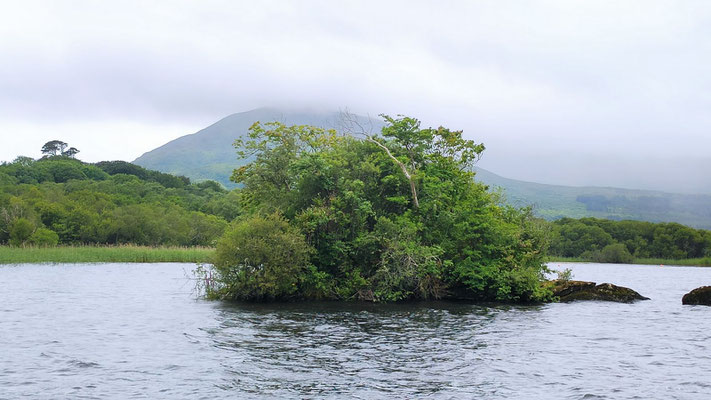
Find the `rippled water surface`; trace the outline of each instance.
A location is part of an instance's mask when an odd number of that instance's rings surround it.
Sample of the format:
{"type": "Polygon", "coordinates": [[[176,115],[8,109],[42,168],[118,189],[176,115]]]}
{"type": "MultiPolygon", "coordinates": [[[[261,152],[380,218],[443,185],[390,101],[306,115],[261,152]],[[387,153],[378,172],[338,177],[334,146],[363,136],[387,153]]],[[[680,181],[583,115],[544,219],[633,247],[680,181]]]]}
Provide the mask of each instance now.
{"type": "Polygon", "coordinates": [[[215,399],[230,398],[353,398],[631,399],[711,399],[711,307],[681,305],[681,295],[696,287],[711,284],[711,269],[696,268],[583,264],[552,264],[552,268],[573,268],[575,279],[609,282],[630,287],[653,299],[631,305],[597,302],[527,306],[478,305],[442,302],[388,305],[321,303],[263,305],[240,305],[196,300],[186,275],[193,267],[188,264],[106,264],[98,265],[36,265],[0,266],[0,399],[155,398],[215,399]]]}

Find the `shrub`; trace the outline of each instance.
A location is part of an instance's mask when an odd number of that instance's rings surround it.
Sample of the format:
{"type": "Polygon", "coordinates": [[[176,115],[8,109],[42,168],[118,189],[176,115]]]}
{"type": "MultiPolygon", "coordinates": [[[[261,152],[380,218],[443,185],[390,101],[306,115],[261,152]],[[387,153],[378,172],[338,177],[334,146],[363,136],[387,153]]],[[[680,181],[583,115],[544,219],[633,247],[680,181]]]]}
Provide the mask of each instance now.
{"type": "Polygon", "coordinates": [[[561,271],[555,271],[557,276],[557,280],[563,281],[567,281],[566,282],[571,280],[573,276],[572,270],[569,268],[567,268],[561,271]]]}
{"type": "Polygon", "coordinates": [[[59,237],[57,233],[49,229],[45,228],[38,228],[29,238],[29,242],[35,246],[44,247],[52,247],[58,245],[59,237]]]}
{"type": "Polygon", "coordinates": [[[214,262],[219,290],[211,295],[215,297],[244,300],[266,300],[287,298],[297,292],[299,283],[303,280],[308,266],[309,256],[312,250],[305,240],[303,234],[278,215],[274,214],[265,217],[257,215],[235,223],[218,242],[214,262]]]}
{"type": "Polygon", "coordinates": [[[14,246],[20,246],[25,244],[35,231],[35,225],[30,221],[24,218],[18,218],[11,225],[9,234],[10,238],[10,244],[14,246]]]}
{"type": "Polygon", "coordinates": [[[634,261],[634,257],[629,252],[624,244],[620,243],[616,243],[605,246],[602,250],[583,253],[583,257],[595,262],[606,263],[631,263],[634,261]]]}

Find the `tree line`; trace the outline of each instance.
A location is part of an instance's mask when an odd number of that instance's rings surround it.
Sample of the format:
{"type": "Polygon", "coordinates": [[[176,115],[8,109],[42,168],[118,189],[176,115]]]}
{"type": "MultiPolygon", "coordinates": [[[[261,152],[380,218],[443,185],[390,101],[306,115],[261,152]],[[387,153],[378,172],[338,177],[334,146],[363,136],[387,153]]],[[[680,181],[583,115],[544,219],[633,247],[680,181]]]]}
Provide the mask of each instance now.
{"type": "Polygon", "coordinates": [[[26,157],[19,157],[13,162],[0,165],[0,244],[23,245],[90,244],[118,244],[204,246],[213,246],[229,222],[239,214],[238,194],[228,192],[215,182],[191,183],[188,178],[146,170],[130,163],[115,161],[90,164],[66,157],[55,157],[36,160],[26,157]]]}
{"type": "Polygon", "coordinates": [[[707,257],[711,256],[711,231],[691,228],[677,223],[655,223],[640,221],[617,221],[593,218],[578,219],[564,218],[551,223],[550,255],[580,258],[600,262],[617,262],[628,263],[637,258],[650,258],[681,259],[707,257]]]}

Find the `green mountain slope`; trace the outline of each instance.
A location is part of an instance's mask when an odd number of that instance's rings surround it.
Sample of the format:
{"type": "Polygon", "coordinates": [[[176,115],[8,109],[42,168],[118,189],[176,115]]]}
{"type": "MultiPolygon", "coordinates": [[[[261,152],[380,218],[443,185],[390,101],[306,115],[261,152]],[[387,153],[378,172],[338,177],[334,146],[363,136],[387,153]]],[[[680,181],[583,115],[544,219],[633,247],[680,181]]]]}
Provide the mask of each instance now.
{"type": "MultiPolygon", "coordinates": [[[[229,179],[233,169],[239,164],[233,142],[239,137],[245,135],[252,124],[257,121],[263,122],[278,121],[290,125],[311,125],[336,129],[341,125],[341,112],[298,112],[286,111],[270,108],[262,108],[251,111],[233,114],[196,133],[180,137],[144,154],[133,162],[145,168],[188,177],[195,181],[211,179],[219,182],[229,188],[236,187],[229,179]]],[[[380,126],[382,122],[370,121],[365,117],[358,117],[360,122],[366,127],[371,125],[380,126]]]]}
{"type": "MultiPolygon", "coordinates": [[[[536,214],[550,220],[566,217],[578,218],[587,216],[610,219],[631,219],[655,222],[676,222],[700,228],[711,229],[711,196],[664,193],[664,192],[597,187],[576,187],[542,184],[505,178],[477,167],[477,179],[488,185],[494,190],[501,188],[507,200],[517,206],[532,205],[536,214]]],[[[245,134],[250,126],[256,121],[266,122],[275,120],[289,124],[306,124],[337,129],[340,125],[340,112],[292,112],[269,108],[262,108],[246,112],[233,114],[194,134],[183,136],[142,155],[134,163],[149,169],[185,176],[197,181],[209,179],[215,180],[230,188],[236,187],[229,179],[233,169],[239,165],[235,150],[232,145],[235,139],[245,134]]],[[[358,117],[362,124],[378,130],[381,123],[364,117],[358,117]]]]}
{"type": "Polygon", "coordinates": [[[711,229],[711,195],[699,195],[677,194],[653,191],[600,187],[577,187],[541,184],[510,179],[499,176],[477,167],[477,179],[494,188],[501,188],[508,202],[517,206],[532,206],[536,214],[550,220],[566,217],[576,218],[593,217],[617,220],[628,219],[655,222],[676,222],[699,228],[711,229]]]}

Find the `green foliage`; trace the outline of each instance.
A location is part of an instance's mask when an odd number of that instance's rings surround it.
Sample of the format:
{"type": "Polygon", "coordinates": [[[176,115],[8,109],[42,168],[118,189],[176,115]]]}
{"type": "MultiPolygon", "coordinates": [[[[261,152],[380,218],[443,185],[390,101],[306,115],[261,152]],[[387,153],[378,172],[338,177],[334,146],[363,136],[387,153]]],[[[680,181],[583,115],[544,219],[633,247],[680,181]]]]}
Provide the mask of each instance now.
{"type": "Polygon", "coordinates": [[[264,300],[283,299],[294,295],[298,290],[297,285],[305,279],[311,249],[300,232],[276,213],[265,217],[256,215],[244,220],[236,222],[219,241],[214,260],[214,265],[224,284],[214,295],[221,297],[246,300],[264,300]]]}
{"type": "Polygon", "coordinates": [[[59,237],[57,233],[49,229],[45,228],[38,228],[29,238],[29,243],[35,246],[42,247],[52,247],[57,245],[59,241],[59,237]]]}
{"type": "Polygon", "coordinates": [[[30,238],[33,234],[35,230],[35,226],[32,222],[25,218],[18,218],[12,222],[9,232],[9,241],[11,245],[16,246],[20,246],[25,244],[30,238]]]}
{"type": "Polygon", "coordinates": [[[557,276],[557,280],[562,281],[569,281],[572,279],[573,275],[571,268],[567,268],[561,271],[555,271],[557,276]]]}
{"type": "Polygon", "coordinates": [[[592,261],[607,262],[631,262],[636,258],[685,259],[706,257],[711,249],[711,231],[696,229],[674,223],[654,223],[639,221],[617,221],[588,218],[577,220],[565,218],[554,222],[550,250],[553,255],[567,257],[578,257],[592,261]]]}
{"type": "Polygon", "coordinates": [[[207,262],[214,253],[214,248],[194,247],[152,247],[128,245],[114,246],[45,246],[29,245],[21,248],[5,246],[0,246],[0,264],[37,263],[81,263],[114,262],[148,263],[153,262],[207,262]]]}
{"type": "Polygon", "coordinates": [[[134,164],[123,161],[104,161],[96,164],[96,166],[105,172],[110,175],[115,175],[119,174],[132,175],[138,177],[141,181],[155,182],[167,188],[183,188],[190,185],[190,180],[186,177],[173,175],[156,171],[149,170],[134,164]]]}
{"type": "Polygon", "coordinates": [[[188,246],[214,246],[230,220],[241,214],[238,194],[229,193],[213,182],[191,185],[186,179],[148,170],[122,162],[98,163],[105,169],[66,157],[54,156],[36,161],[27,157],[19,157],[12,163],[0,165],[0,244],[52,246],[58,244],[120,244],[188,246]],[[134,172],[127,175],[116,171],[134,172]]]}
{"type": "Polygon", "coordinates": [[[629,252],[624,244],[620,243],[616,243],[605,246],[602,250],[586,251],[580,256],[591,261],[602,263],[631,263],[634,261],[634,257],[629,252]]]}
{"type": "Polygon", "coordinates": [[[586,224],[580,221],[570,221],[570,223],[557,223],[558,228],[554,232],[550,250],[554,254],[560,255],[566,257],[574,257],[580,255],[586,251],[593,251],[601,249],[614,242],[612,236],[599,226],[586,224]]]}
{"type": "MultiPolygon", "coordinates": [[[[266,296],[246,267],[233,261],[218,269],[216,278],[223,288],[221,296],[241,299],[285,297],[350,299],[389,301],[411,299],[450,298],[528,302],[548,299],[550,295],[540,284],[544,277],[545,224],[534,218],[529,210],[518,210],[503,204],[499,196],[488,192],[486,187],[474,181],[471,167],[484,149],[483,145],[464,139],[461,132],[440,128],[421,128],[419,121],[408,117],[386,118],[387,124],[380,136],[362,134],[364,140],[309,126],[287,126],[278,122],[252,125],[248,138],[236,141],[240,156],[251,161],[234,171],[231,179],[241,185],[242,211],[258,222],[275,211],[284,217],[278,221],[282,230],[288,227],[299,233],[313,250],[297,274],[296,285],[275,295],[266,296]],[[223,267],[236,264],[238,273],[223,267]]],[[[249,237],[242,233],[238,241],[228,233],[220,242],[217,252],[244,251],[241,243],[249,237]]],[[[268,253],[263,242],[254,242],[252,251],[268,253]]],[[[247,225],[239,225],[239,231],[247,230],[247,225]]]]}

